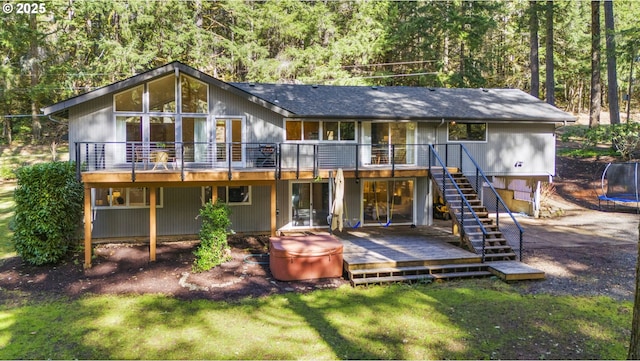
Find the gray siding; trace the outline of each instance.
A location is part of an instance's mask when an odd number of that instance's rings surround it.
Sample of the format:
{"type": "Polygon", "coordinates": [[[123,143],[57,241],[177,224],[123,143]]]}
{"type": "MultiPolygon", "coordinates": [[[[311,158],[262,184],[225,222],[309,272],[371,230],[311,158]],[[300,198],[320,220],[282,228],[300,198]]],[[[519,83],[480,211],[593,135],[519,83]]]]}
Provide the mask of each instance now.
{"type": "Polygon", "coordinates": [[[102,142],[115,141],[115,123],[112,115],[113,97],[108,95],[81,104],[69,110],[69,148],[71,160],[75,160],[75,142],[102,142]]]}
{"type": "MultiPolygon", "coordinates": [[[[163,188],[163,206],[157,209],[157,233],[159,236],[196,234],[200,231],[201,220],[198,216],[202,203],[201,198],[202,194],[201,187],[163,188]]],[[[102,209],[96,210],[92,235],[97,238],[120,237],[144,237],[149,235],[149,208],[136,208],[134,209],[102,209]]],[[[230,218],[232,225],[232,229],[237,232],[270,232],[270,226],[270,193],[270,186],[252,186],[252,205],[246,205],[229,206],[232,212],[230,218]]]]}
{"type": "Polygon", "coordinates": [[[278,114],[216,87],[210,86],[210,104],[211,114],[215,116],[242,116],[246,117],[246,141],[250,143],[271,142],[279,142],[283,141],[283,134],[282,130],[283,124],[283,117],[278,114]]]}
{"type": "MultiPolygon", "coordinates": [[[[533,175],[545,176],[550,175],[555,175],[555,129],[553,124],[504,124],[488,123],[488,142],[467,142],[463,143],[487,176],[496,175],[526,176],[533,175]]],[[[444,144],[447,139],[447,127],[443,126],[438,131],[438,143],[444,144]]],[[[457,157],[456,151],[452,149],[449,155],[450,159],[457,157]]],[[[449,144],[457,144],[453,142],[449,144]]]]}

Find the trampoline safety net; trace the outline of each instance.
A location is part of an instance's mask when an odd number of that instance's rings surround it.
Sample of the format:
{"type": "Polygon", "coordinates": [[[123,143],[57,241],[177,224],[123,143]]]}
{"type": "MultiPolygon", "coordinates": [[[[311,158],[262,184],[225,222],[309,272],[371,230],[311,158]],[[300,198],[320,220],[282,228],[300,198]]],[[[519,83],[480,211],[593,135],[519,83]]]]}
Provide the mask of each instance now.
{"type": "Polygon", "coordinates": [[[602,194],[598,200],[603,200],[617,202],[640,202],[639,188],[640,188],[638,173],[638,163],[609,163],[605,168],[602,175],[602,194]]]}

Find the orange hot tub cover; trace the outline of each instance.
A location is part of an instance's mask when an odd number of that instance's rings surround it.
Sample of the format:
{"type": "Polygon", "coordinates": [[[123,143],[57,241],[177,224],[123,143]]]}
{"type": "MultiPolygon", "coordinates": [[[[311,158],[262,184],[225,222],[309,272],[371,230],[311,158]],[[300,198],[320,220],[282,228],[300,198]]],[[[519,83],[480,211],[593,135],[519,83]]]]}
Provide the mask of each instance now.
{"type": "Polygon", "coordinates": [[[292,236],[270,237],[270,255],[269,260],[271,272],[276,279],[284,281],[339,277],[342,277],[343,259],[343,246],[341,242],[335,238],[329,235],[307,235],[303,236],[292,236]]]}

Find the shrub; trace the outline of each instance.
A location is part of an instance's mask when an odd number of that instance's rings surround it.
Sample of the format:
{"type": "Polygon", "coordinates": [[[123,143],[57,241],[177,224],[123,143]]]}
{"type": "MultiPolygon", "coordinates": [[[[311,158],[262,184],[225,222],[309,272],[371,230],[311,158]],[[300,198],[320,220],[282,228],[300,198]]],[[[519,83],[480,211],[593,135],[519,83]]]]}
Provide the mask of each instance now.
{"type": "Polygon", "coordinates": [[[193,272],[200,272],[207,271],[231,259],[229,246],[227,240],[227,230],[231,224],[229,217],[231,212],[228,206],[221,202],[213,203],[209,202],[199,211],[202,218],[202,226],[199,235],[201,243],[194,253],[196,256],[193,267],[193,272]]]}
{"type": "MultiPolygon", "coordinates": [[[[629,160],[636,151],[640,150],[640,123],[626,123],[622,124],[603,125],[588,129],[583,131],[581,135],[583,139],[583,147],[592,147],[601,144],[611,144],[613,148],[624,160],[629,160]]],[[[571,134],[574,136],[578,135],[579,131],[571,134]]]]}
{"type": "Polygon", "coordinates": [[[25,261],[33,265],[40,265],[59,262],[66,254],[76,238],[78,227],[82,219],[83,203],[83,185],[75,179],[75,168],[73,164],[68,162],[51,162],[22,167],[18,169],[16,173],[18,183],[14,193],[15,203],[15,216],[13,224],[14,230],[13,240],[16,251],[25,261]]]}

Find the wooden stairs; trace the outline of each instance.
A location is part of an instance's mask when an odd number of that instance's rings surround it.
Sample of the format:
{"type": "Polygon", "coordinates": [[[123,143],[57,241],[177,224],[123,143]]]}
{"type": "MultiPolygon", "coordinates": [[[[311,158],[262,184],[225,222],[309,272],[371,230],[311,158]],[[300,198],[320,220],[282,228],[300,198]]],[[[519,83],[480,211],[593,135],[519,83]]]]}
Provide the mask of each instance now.
{"type": "Polygon", "coordinates": [[[461,236],[461,243],[463,247],[480,255],[483,255],[483,242],[484,244],[484,262],[517,260],[517,256],[499,228],[489,216],[488,210],[482,205],[482,201],[467,178],[457,170],[449,172],[458,188],[458,190],[445,174],[443,178],[442,170],[432,171],[431,176],[437,186],[438,192],[449,208],[449,213],[456,229],[461,236]],[[465,199],[478,217],[477,221],[466,205],[465,199]],[[485,229],[484,235],[481,227],[485,229]],[[443,179],[445,184],[443,188],[443,179]]]}
{"type": "Polygon", "coordinates": [[[352,286],[374,284],[378,284],[400,282],[421,282],[428,283],[437,280],[441,280],[459,278],[469,278],[488,277],[494,275],[489,270],[489,265],[481,263],[464,263],[460,264],[431,265],[417,266],[405,266],[387,267],[356,269],[346,269],[347,277],[350,281],[352,286]]]}

